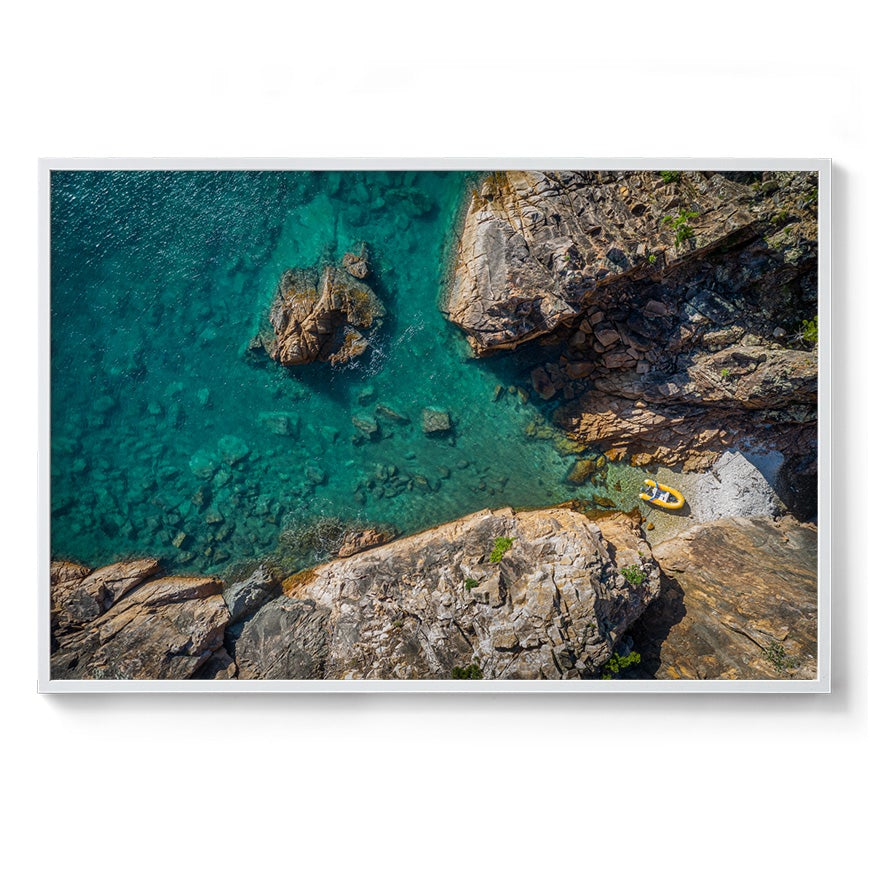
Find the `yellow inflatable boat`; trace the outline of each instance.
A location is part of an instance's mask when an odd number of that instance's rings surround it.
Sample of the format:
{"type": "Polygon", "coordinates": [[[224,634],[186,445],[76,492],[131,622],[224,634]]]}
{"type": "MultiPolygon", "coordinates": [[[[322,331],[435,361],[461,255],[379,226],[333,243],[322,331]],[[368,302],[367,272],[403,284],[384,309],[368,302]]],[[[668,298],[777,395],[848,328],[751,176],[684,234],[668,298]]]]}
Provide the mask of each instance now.
{"type": "Polygon", "coordinates": [[[674,510],[681,508],[685,502],[684,496],[677,490],[650,479],[646,479],[639,495],[640,499],[663,508],[674,510]]]}

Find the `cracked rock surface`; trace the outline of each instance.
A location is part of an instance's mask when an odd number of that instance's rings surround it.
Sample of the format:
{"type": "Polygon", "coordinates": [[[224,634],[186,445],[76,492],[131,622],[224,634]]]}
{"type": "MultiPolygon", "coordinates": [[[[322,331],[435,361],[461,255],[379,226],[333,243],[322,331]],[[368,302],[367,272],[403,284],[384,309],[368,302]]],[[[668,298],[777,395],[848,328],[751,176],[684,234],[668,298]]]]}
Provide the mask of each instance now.
{"type": "Polygon", "coordinates": [[[240,678],[324,678],[411,679],[450,678],[452,670],[478,663],[484,678],[565,679],[596,676],[629,626],[658,594],[659,571],[632,518],[620,514],[595,522],[565,507],[525,512],[483,511],[404,539],[305,571],[285,583],[286,594],[264,606],[245,626],[235,646],[240,678]],[[500,562],[491,561],[496,538],[514,539],[500,562]],[[620,572],[632,564],[644,573],[643,581],[634,586],[620,572]]]}
{"type": "Polygon", "coordinates": [[[662,570],[662,595],[654,602],[632,632],[645,672],[657,679],[812,679],[816,678],[818,617],[817,608],[817,533],[814,526],[800,523],[790,517],[731,517],[701,524],[652,548],[662,570]]]}

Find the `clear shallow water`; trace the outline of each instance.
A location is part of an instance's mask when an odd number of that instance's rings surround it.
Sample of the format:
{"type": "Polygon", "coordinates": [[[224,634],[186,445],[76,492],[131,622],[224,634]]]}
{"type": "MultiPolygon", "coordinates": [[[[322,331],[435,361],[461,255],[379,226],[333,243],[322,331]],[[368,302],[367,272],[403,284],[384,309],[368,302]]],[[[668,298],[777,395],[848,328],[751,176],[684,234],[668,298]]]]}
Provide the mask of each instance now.
{"type": "MultiPolygon", "coordinates": [[[[392,524],[403,534],[486,507],[546,505],[595,492],[565,482],[573,457],[560,455],[549,440],[526,437],[529,422],[542,422],[544,409],[507,391],[494,403],[495,387],[525,384],[537,350],[484,362],[469,358],[465,340],[437,308],[449,244],[468,179],[461,173],[259,173],[65,172],[52,175],[52,554],[97,565],[139,553],[161,557],[168,568],[220,573],[277,549],[283,530],[297,531],[321,516],[359,524],[392,524]],[[390,314],[373,348],[352,367],[253,365],[244,354],[285,268],[316,265],[323,257],[338,259],[361,240],[371,247],[374,287],[390,314]],[[452,437],[433,438],[422,433],[420,415],[427,405],[448,409],[455,425],[452,437]],[[355,415],[379,420],[380,438],[355,445],[355,415]],[[406,424],[375,411],[380,403],[408,417],[406,424]]],[[[642,471],[611,466],[597,488],[623,506],[642,471]],[[618,477],[626,481],[620,493],[606,486],[618,477]]]]}

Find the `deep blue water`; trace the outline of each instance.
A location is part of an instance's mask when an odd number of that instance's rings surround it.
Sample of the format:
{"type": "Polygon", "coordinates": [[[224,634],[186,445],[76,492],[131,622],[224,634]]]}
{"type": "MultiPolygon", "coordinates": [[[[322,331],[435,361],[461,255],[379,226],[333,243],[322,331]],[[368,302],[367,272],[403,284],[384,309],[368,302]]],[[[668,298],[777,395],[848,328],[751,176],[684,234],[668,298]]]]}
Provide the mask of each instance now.
{"type": "Polygon", "coordinates": [[[457,216],[469,178],[461,173],[405,172],[53,172],[52,177],[51,317],[52,347],[52,553],[97,565],[135,554],[157,555],[171,568],[217,573],[276,550],[282,540],[302,541],[315,558],[315,542],[297,534],[320,516],[364,524],[389,523],[405,534],[486,507],[547,505],[579,495],[564,479],[573,458],[559,453],[552,440],[527,437],[528,424],[541,424],[548,409],[508,391],[494,403],[496,387],[525,386],[536,351],[485,361],[470,359],[465,340],[437,309],[457,216]],[[388,319],[373,348],[352,367],[252,365],[244,354],[284,270],[340,257],[361,240],[370,245],[374,268],[373,287],[389,309],[388,319]],[[426,405],[446,408],[454,421],[453,437],[433,438],[421,432],[421,413],[426,405]],[[355,445],[353,416],[378,416],[381,438],[355,445]],[[375,414],[382,403],[410,418],[406,425],[375,414]]]}

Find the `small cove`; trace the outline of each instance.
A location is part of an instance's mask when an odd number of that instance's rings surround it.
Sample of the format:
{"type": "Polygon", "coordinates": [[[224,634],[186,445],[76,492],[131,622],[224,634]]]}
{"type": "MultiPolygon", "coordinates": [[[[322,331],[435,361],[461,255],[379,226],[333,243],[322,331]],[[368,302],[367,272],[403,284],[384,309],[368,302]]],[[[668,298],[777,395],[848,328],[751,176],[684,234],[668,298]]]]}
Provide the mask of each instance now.
{"type": "MultiPolygon", "coordinates": [[[[543,425],[555,405],[524,396],[530,370],[545,352],[535,348],[485,360],[472,359],[462,336],[437,308],[452,234],[470,177],[458,172],[54,172],[52,178],[51,318],[52,338],[52,555],[97,565],[134,555],[156,555],[169,570],[223,574],[235,564],[262,558],[324,517],[365,526],[387,524],[404,535],[484,508],[545,506],[579,497],[607,497],[622,509],[634,506],[643,471],[611,463],[596,483],[578,487],[565,480],[575,458],[558,452],[552,439],[529,437],[529,430],[543,425]],[[357,362],[336,369],[320,363],[285,370],[270,361],[254,365],[244,353],[285,269],[338,259],[364,240],[372,252],[374,288],[389,313],[373,347],[357,362]],[[423,433],[420,420],[427,406],[449,411],[453,432],[436,438],[423,433]],[[360,439],[359,420],[378,422],[373,439],[360,439]]],[[[293,553],[299,567],[319,557],[321,543],[309,535],[306,551],[293,553]]]]}

